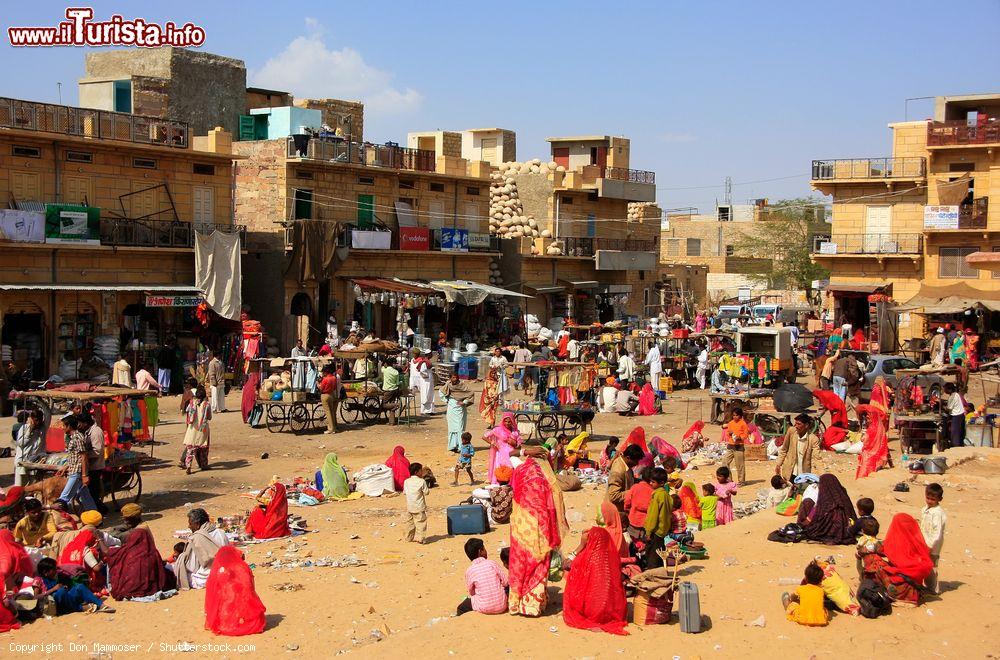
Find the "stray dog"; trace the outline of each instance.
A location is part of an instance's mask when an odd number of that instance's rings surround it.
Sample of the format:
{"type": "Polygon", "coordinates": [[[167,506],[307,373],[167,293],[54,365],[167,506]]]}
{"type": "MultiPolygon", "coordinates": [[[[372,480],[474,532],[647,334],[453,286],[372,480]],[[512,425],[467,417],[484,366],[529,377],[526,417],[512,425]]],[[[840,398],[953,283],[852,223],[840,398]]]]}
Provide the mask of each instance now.
{"type": "Polygon", "coordinates": [[[34,497],[42,501],[43,505],[48,506],[55,502],[59,497],[65,486],[68,479],[64,476],[53,476],[23,487],[26,495],[34,497]]]}

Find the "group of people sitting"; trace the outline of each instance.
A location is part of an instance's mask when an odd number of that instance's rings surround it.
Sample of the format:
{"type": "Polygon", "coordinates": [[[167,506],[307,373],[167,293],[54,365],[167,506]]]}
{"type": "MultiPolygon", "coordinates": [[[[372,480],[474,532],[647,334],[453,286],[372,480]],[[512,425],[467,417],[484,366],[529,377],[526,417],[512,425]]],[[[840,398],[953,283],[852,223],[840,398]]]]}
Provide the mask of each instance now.
{"type": "Polygon", "coordinates": [[[213,523],[205,510],[197,507],[188,513],[188,541],[176,544],[170,557],[161,556],[138,504],[127,504],[121,508],[122,524],[102,531],[103,516],[95,510],[85,511],[78,517],[68,512],[63,500],[48,508],[36,499],[25,501],[25,514],[12,531],[0,528],[0,581],[4,589],[0,607],[0,632],[14,629],[41,616],[88,612],[115,612],[106,599],[150,601],[170,596],[175,589],[206,589],[206,628],[223,635],[244,635],[263,631],[265,609],[253,587],[253,577],[241,553],[213,523]]]}

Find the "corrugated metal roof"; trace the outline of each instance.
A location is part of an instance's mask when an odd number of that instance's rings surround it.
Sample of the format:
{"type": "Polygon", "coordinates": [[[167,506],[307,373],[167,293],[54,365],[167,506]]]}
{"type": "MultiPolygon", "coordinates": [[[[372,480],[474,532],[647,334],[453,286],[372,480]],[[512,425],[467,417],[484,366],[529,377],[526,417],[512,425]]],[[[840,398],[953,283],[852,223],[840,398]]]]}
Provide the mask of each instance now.
{"type": "Polygon", "coordinates": [[[172,292],[181,293],[205,293],[199,288],[192,285],[129,285],[107,284],[30,284],[0,284],[0,290],[44,290],[67,291],[81,290],[138,291],[172,292]]]}

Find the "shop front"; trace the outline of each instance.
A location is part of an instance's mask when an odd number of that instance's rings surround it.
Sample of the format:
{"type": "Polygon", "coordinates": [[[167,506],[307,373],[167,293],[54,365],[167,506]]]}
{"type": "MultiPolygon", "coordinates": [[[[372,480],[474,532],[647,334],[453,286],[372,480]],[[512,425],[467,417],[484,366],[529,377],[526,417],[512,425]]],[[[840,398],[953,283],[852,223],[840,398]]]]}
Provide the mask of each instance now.
{"type": "Polygon", "coordinates": [[[439,310],[444,314],[447,304],[443,296],[430,286],[382,278],[353,278],[351,282],[352,313],[348,318],[377,337],[388,339],[402,338],[404,344],[409,328],[415,335],[428,336],[429,327],[439,325],[440,314],[429,314],[430,310],[439,310]]]}
{"type": "Polygon", "coordinates": [[[940,327],[947,329],[970,330],[978,337],[977,351],[984,362],[1000,355],[1000,290],[981,290],[963,283],[944,286],[923,285],[913,298],[896,307],[897,313],[917,315],[923,321],[920,333],[922,337],[927,338],[940,327]]]}

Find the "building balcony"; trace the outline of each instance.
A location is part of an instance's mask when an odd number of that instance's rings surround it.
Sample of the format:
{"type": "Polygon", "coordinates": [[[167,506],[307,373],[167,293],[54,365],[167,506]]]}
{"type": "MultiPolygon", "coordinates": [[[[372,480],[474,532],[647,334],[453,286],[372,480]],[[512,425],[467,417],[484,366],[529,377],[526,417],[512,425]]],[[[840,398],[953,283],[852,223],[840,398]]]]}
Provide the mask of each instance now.
{"type": "Polygon", "coordinates": [[[964,120],[936,122],[928,122],[927,147],[955,147],[1000,144],[1000,121],[994,118],[988,118],[983,123],[971,124],[964,120]]]}
{"type": "Polygon", "coordinates": [[[100,233],[101,246],[124,247],[178,248],[193,248],[195,244],[195,232],[210,233],[214,231],[230,234],[239,234],[241,249],[246,249],[246,226],[234,224],[199,223],[145,219],[131,219],[117,218],[101,220],[100,233]]]}
{"type": "MultiPolygon", "coordinates": [[[[382,228],[360,229],[353,225],[349,225],[338,239],[338,247],[360,252],[384,253],[389,252],[418,252],[499,253],[501,249],[499,237],[486,233],[452,229],[433,229],[426,227],[406,227],[391,230],[382,228]]],[[[285,229],[285,247],[290,250],[293,246],[294,233],[290,224],[285,229]]]]}
{"type": "Polygon", "coordinates": [[[623,239],[611,238],[576,237],[558,239],[565,242],[564,256],[593,257],[601,250],[631,252],[656,252],[656,241],[652,239],[635,239],[627,238],[623,239]]]}
{"type": "Polygon", "coordinates": [[[655,172],[616,167],[603,167],[601,173],[602,178],[625,182],[655,185],[655,172]]]}
{"type": "Polygon", "coordinates": [[[971,203],[959,205],[959,216],[958,229],[986,229],[988,220],[988,203],[989,201],[987,197],[975,198],[971,203]]]}
{"type": "Polygon", "coordinates": [[[383,145],[353,142],[338,138],[313,137],[305,135],[289,136],[287,143],[287,157],[348,164],[406,170],[432,172],[436,171],[436,153],[432,150],[405,148],[389,142],[383,145]]]}
{"type": "Polygon", "coordinates": [[[186,123],[139,115],[59,105],[0,97],[0,127],[15,129],[63,134],[87,138],[114,140],[182,149],[189,148],[189,128],[186,123]]]}
{"type": "Polygon", "coordinates": [[[923,249],[923,236],[919,233],[898,233],[894,234],[834,234],[829,240],[817,242],[813,247],[813,257],[818,258],[844,256],[901,257],[912,257],[922,255],[923,249]]]}
{"type": "Polygon", "coordinates": [[[812,161],[812,179],[814,183],[826,183],[842,181],[856,183],[860,180],[918,180],[926,178],[926,159],[921,157],[895,158],[885,157],[883,158],[839,159],[817,160],[812,161]]]}

